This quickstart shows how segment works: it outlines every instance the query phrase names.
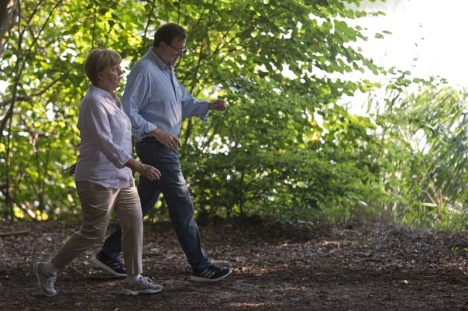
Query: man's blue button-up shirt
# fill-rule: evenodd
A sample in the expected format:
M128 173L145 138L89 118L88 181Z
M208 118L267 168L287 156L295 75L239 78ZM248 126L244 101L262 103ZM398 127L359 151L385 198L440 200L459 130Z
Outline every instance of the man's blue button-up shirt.
M172 68L159 58L151 47L147 53L135 64L128 77L122 100L124 110L131 120L132 128L132 132L135 136L137 142L148 136L150 132L158 128L173 135L178 136L180 132L182 121L182 117L189 116L200 116L204 123L207 120L209 108L209 101L200 101L194 98L177 79L174 74Z

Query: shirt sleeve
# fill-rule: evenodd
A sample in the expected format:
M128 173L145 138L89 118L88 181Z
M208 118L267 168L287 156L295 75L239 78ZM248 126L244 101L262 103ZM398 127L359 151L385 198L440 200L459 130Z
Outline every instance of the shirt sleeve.
M102 104L98 102L90 103L90 104L84 112L84 118L87 129L89 132L92 139L99 151L103 153L107 160L114 164L118 169L125 167L125 164L133 157L118 145L113 142L113 137L110 126L108 113Z
M148 102L147 96L150 92L150 85L148 81L148 78L141 74L137 74L135 75L130 75L128 79L122 100L122 104L125 112L131 121L133 134L138 137L142 137L146 133L151 132L158 127L144 119L140 113L143 108Z
M179 85L182 92L182 117L195 116L199 116L203 122L207 122L208 117L209 113L209 101L200 101L194 98L179 81Z

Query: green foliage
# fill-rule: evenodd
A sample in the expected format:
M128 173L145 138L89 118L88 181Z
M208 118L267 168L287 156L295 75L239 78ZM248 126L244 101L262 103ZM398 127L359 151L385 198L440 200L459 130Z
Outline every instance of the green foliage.
M376 137L380 138L379 149L374 158L379 167L384 168L380 176L381 187L385 196L378 199L377 206L383 205L384 209L390 212L398 222L440 229L465 229L467 224L466 207L468 181L466 171L467 164L466 150L468 150L466 129L468 125L466 115L466 102L467 94L465 90L457 91L433 79L426 81L419 79L415 80L420 86L416 91L409 93L401 92L410 81L406 77L407 73L401 73L388 89L384 105L378 108L374 117L377 123Z
M374 186L380 170L370 158L376 149L375 138L367 133L375 126L369 119L352 115L335 103L342 95L372 88L373 84L366 81L352 82L345 78L351 72L368 70L375 73L384 72L353 48L351 43L365 38L358 28L351 28L345 21L365 16L366 12L351 9L341 0L305 1L283 0L213 2L193 0L183 2L98 0L91 1L63 0L57 2L21 0L21 17L8 36L5 52L1 56L0 81L7 81L8 87L1 97L0 166L2 173L1 209L5 218L28 216L39 219L47 217L75 217L79 210L72 180L64 171L75 161L79 140L76 125L78 104L88 85L81 68L87 54L93 47L106 47L118 51L132 65L151 45L153 31L162 23L170 21L181 23L188 31L188 52L177 67L177 75L192 93L200 98L228 98L230 105L225 113L212 113L208 124L203 124L195 119L186 119L181 136L184 146L181 152L184 170L199 213L212 215L216 213L226 216L259 214L291 219L319 219L345 221L357 213L367 209L365 201L371 193L377 197L379 188ZM359 5L360 1L345 1Z
M90 2L84 7L82 1L67 1L54 2L46 1L21 1L21 17L11 30L1 60L0 81L5 81L8 86L1 98L0 111L2 118L0 125L0 170L2 171L1 192L3 216L8 218L28 216L39 219L78 215L77 197L73 188L73 180L66 172L67 167L75 162L79 140L76 126L78 106L88 83L85 78L82 67L86 55L93 47L102 46L109 47L125 53L134 53L134 48L141 40L136 39L138 30L144 26L132 20L127 22L134 31L122 31L124 24L112 24L114 11L108 7L118 7L117 1ZM139 7L131 2L119 4L120 10L131 11ZM116 35L107 35L114 30Z

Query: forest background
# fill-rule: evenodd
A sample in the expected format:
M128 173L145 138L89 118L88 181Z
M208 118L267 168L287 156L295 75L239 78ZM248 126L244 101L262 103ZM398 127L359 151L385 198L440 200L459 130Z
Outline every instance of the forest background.
M455 90L441 79L413 77L410 72L396 68L384 68L365 56L356 44L370 37L381 38L392 35L386 31L379 32L359 26L360 18L385 15L371 5L361 8L362 1L313 0L189 1L63 0L2 0L0 4L0 79L6 87L0 94L0 219L75 220L81 217L79 202L68 168L74 163L78 154L79 133L76 127L79 105L88 83L82 68L87 53L93 48L102 47L117 50L124 58L124 79L134 63L150 47L154 32L161 24L169 21L181 24L188 32L187 51L176 68L178 78L192 94L201 99L226 98L230 104L226 112L212 114L206 125L194 118L185 119L181 136L181 161L199 219L214 217L256 217L315 225L321 223L346 223L352 220L374 219L438 229L465 230L467 221L466 128L466 90ZM357 92L369 95L363 106L368 108L365 116L352 113L348 106L341 104L343 96L353 97ZM153 222L168 218L164 200L160 200L149 218ZM365 78L356 79L355 72L362 73Z

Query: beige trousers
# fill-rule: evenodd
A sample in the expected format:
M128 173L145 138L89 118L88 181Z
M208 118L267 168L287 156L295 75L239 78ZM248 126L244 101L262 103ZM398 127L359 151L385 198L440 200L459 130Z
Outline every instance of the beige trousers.
M121 189L106 188L90 182L76 182L76 186L82 207L83 221L79 231L75 232L52 259L52 264L60 270L64 267L95 244L102 243L105 236L112 211L115 207L118 221L122 229L122 247L127 274L132 275L140 274L142 271L142 253L143 235L142 212L139 198L136 187L125 188Z

